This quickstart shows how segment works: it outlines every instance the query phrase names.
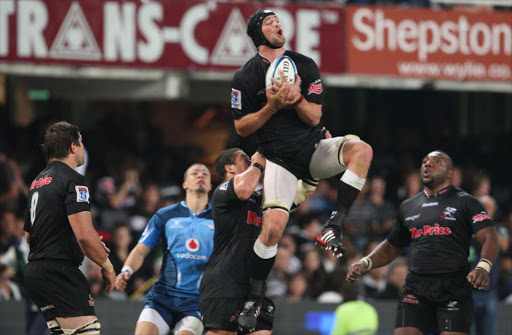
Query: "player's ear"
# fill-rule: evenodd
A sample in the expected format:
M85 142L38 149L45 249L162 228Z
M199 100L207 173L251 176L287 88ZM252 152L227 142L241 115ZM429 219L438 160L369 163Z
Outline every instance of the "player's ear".
M76 144L75 146L74 142L71 142L70 146L69 151L70 154L74 154L76 151Z
M185 180L182 184L183 189L186 190L187 190L188 186L186 181Z
M451 180L453 173L453 169L449 169L447 173L447 176L448 180Z
M234 173L234 169L233 164L228 164L224 166L226 172L230 173Z

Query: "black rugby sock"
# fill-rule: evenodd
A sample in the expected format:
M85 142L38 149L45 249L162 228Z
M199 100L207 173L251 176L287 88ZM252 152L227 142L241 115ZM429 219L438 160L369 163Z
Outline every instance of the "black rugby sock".
M340 180L338 185L337 194L337 198L336 202L335 209L331 214L331 216L326 226L327 227L334 228L338 230L341 229L341 226L345 219L353 203L359 194L360 190L346 183L342 180Z
M264 259L259 256L255 253L253 249L251 251L251 276L252 280L260 280L265 281L267 278L272 268L275 261L275 256L268 259Z

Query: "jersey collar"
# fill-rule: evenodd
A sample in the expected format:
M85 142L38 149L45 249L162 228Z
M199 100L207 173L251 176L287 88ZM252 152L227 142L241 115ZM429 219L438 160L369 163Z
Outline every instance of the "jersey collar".
M207 212L211 210L211 204L209 201L206 208L200 213L196 215L187 205L185 200L183 200L179 203L184 207L187 208L192 216L200 216L202 214Z
M424 195L428 198L442 196L446 195L451 193L455 188L453 185L449 185L435 194L431 196L430 196L426 193L425 188L423 191Z

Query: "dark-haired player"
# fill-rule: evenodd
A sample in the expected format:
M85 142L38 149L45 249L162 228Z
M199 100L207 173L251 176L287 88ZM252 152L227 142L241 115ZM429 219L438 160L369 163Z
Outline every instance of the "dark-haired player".
M105 289L108 294L114 289L116 276L112 265L108 257L108 251L93 227L90 209L90 196L88 184L85 177L73 170L84 163L84 148L78 127L66 122L59 122L50 126L46 133L43 146L49 160L45 169L35 178L30 187L24 228L27 241L31 246L25 276L25 286L30 297L34 300L46 319L51 334L100 334L100 324L95 316L94 301L91 296L87 280L78 268L85 255L102 268L101 272L106 285Z
M397 311L394 335L419 335L437 331L442 335L469 334L472 317L472 288L484 289L489 284L489 273L498 253L497 234L491 219L478 200L462 190L450 185L453 169L452 159L444 152L437 150L428 154L422 161L421 172L424 188L422 192L401 204L399 216L393 229L387 239L380 244L370 254L351 266L347 275L347 280L353 282L362 274L368 270L386 265L399 255L410 245L409 271ZM468 262L469 248L474 234L482 246L480 260L475 268L471 270Z
M266 164L265 158L259 153L255 153L250 160L246 153L237 147L222 152L216 160L215 169L219 178L223 181L215 191L212 198L212 212L215 224L214 250L206 269L201 288L201 312L203 316L203 322L208 335L236 335L238 328L237 319L241 319L239 323L245 324L253 317L252 323L253 327L242 330L243 334L254 332L259 335L270 335L273 326L274 306L270 299L263 298L265 286L251 286L251 259L253 246L261 231L262 223L262 189L256 190ZM255 317L247 313L239 315L248 297L254 302L260 298L260 313ZM306 198L307 192L302 188L295 196L294 204L298 205Z
M263 285L273 264L277 250L277 245L287 224L290 209L295 196L299 179L303 181L306 188L314 186L319 179L331 177L345 171L339 183L337 203L329 221L317 238L317 242L326 249L331 249L340 257L345 250L341 242L341 225L351 206L364 184L372 157L372 148L354 135L326 139L319 125L322 114L322 82L317 65L311 58L284 48L285 37L278 17L271 10L257 11L248 21L247 31L259 52L235 73L232 83L232 113L236 130L240 136L245 137L255 133L260 150L268 160L264 179L263 206L265 224L259 237L254 244L253 253L252 276L254 285ZM282 55L289 56L295 63L298 73L295 83L273 81L276 86L265 87L265 76L271 62ZM254 308L248 313L256 313L259 304L253 304Z

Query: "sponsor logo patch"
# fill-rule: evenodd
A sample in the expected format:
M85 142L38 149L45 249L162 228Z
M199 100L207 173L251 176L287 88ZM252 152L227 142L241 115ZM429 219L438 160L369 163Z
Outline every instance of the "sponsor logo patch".
M425 225L421 229L413 228L409 230L411 234L411 238L418 238L422 236L430 236L435 235L433 236L446 235L451 235L452 231L449 227L442 227L438 224L437 223L433 226Z
M54 309L56 307L52 304L48 305L47 305L40 308L41 312L43 312L50 309Z
M408 294L402 301L406 303L415 304L419 304L419 300L414 295L410 294Z
M227 190L229 182L228 180L227 182L223 183L219 188L219 189L224 191Z
M472 217L473 223L474 224L481 221L487 220L491 220L491 218L487 213L483 212L483 213L475 215Z
M89 203L89 192L87 187L85 186L75 186L75 188L77 195L77 202L85 202Z
M431 203L426 203L422 204L422 207L429 207L438 206L438 202L429 202Z
M196 252L199 250L200 246L200 241L195 238L190 238L186 240L186 249L191 252Z
M453 216L457 210L456 208L450 207L446 207L446 208L443 213L444 214L440 217L442 221L443 220L447 220L456 221L456 218L454 217Z
M323 88L321 79L317 79L315 82L311 83L309 88L308 91L308 95L313 94L320 94L323 92Z
M201 255L193 255L188 253L186 254L176 254L177 258L190 259L205 261L207 261L207 256Z
M231 107L234 108L238 109L242 109L242 99L241 92L240 90L232 89L231 100Z
M405 218L405 221L414 221L414 220L419 218L420 216L420 214L418 214L416 215L410 216Z

